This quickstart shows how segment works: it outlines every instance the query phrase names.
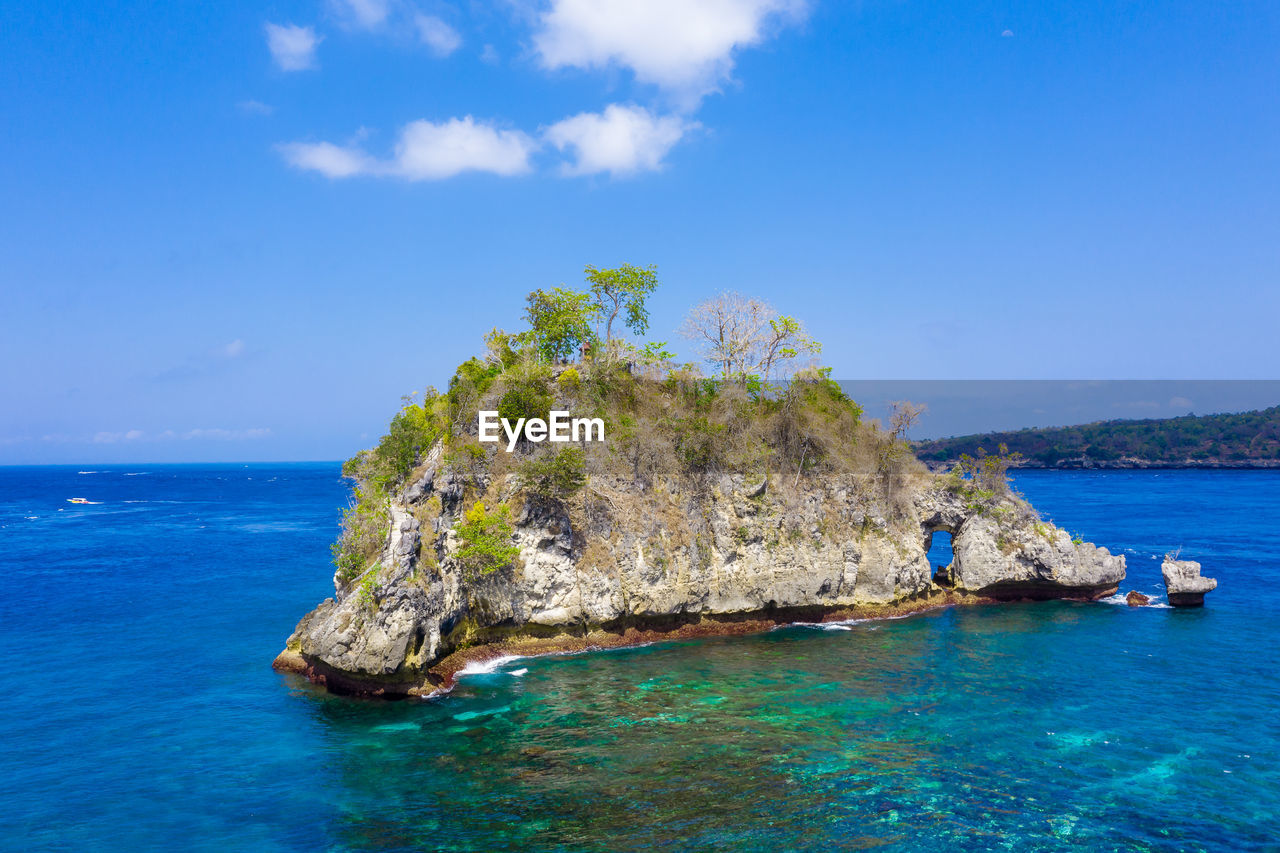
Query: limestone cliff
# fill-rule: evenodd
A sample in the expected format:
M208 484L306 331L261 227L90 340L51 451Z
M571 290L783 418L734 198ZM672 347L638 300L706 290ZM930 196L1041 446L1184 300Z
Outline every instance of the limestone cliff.
M448 683L461 655L487 649L536 650L629 642L699 625L709 630L888 613L962 600L1044 598L1097 599L1114 593L1125 574L1124 557L1076 540L1038 515L1016 495L976 497L964 481L940 475L917 475L895 502L901 511L886 518L882 501L869 498L866 477L835 471L821 477L727 474L689 476L637 486L597 477L570 500L541 499L521 491L519 479L480 465L463 471L444 462L439 444L388 500L382 548L363 582L336 580L336 594L302 619L276 663L279 668L302 672L333 690L387 695L422 694ZM520 555L498 571L480 575L463 565L456 527L469 496L481 493L514 506L511 538ZM930 567L926 554L937 531L953 535L954 560L949 567Z

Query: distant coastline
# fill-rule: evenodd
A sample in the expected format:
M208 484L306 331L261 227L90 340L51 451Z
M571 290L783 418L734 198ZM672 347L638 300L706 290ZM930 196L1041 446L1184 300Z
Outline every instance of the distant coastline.
M918 457L933 469L948 468L966 454L970 456L999 452L1002 446L1013 456L1012 467L1073 470L1108 469L1280 469L1280 406L1247 412L1155 419L1102 421L1083 425L987 433L914 442Z
M1280 470L1280 461L1270 460L1243 461L1238 462L1211 460L1156 461L1136 458L1123 459L1104 461L1088 459L1065 459L1053 464L1046 464L1037 460L1019 459L1010 464L1011 468L1038 470L1158 470ZM953 460L924 460L927 467L932 471L945 471L952 466Z

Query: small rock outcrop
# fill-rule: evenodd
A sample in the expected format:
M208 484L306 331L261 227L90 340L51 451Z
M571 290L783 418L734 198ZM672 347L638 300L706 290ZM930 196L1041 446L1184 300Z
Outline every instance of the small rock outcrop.
M1112 555L1107 549L1073 539L1068 532L1030 516L1011 522L995 519L986 513L968 517L953 536L953 563L948 571L952 583L958 589L1001 600L1037 600L1060 599L1094 600L1115 594L1125 575L1125 561L1123 555Z
M1161 569L1167 591L1169 605L1176 607L1203 607L1205 594L1217 587L1216 579L1201 576L1201 564L1195 561L1179 560L1166 556L1162 564Z
M1132 589L1127 595L1125 599L1128 606L1135 607L1147 606L1150 602L1150 597L1142 593Z

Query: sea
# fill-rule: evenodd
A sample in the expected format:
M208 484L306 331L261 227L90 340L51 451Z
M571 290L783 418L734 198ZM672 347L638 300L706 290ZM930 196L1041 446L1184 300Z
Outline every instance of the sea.
M1014 484L1049 519L1128 558L1129 574L1120 591L1140 590L1158 606L1131 609L1118 598L1098 603L1033 603L946 609L898 619L781 628L757 636L659 643L639 648L504 660L471 670L446 697L387 701L334 697L269 665L300 617L332 591L329 548L348 494L337 463L0 468L0 732L0 848L14 850L381 851L402 850L1280 850L1280 471L1018 472ZM1220 582L1202 610L1163 607L1160 557L1176 550ZM932 552L936 563L949 559L940 534Z

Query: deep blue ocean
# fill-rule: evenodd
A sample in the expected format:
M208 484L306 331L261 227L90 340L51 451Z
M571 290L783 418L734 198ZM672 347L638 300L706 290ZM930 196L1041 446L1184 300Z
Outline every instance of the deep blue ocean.
M1129 557L1128 588L1160 596L1159 555L1178 548L1221 582L1202 611L1054 603L967 608L829 628L791 627L752 637L661 644L635 649L511 661L467 677L444 699L385 702L332 697L269 667L298 618L332 591L328 552L347 491L336 464L0 468L0 642L5 654L0 676L0 847L16 850L251 850L580 849L1209 850L1280 849L1280 472L1018 473L1015 484L1049 519Z

